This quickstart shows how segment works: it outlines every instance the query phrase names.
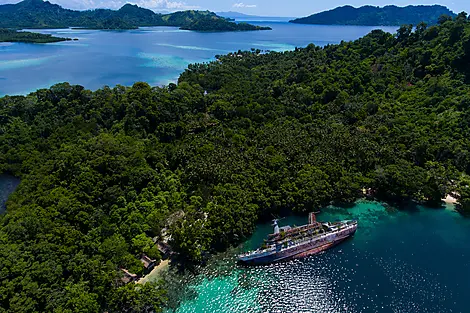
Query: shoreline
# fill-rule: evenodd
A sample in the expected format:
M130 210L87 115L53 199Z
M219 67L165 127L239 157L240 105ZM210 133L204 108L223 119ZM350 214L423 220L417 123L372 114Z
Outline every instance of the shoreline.
M451 195L449 194L447 194L446 198L440 199L447 204L454 204L454 205L458 204L458 199L457 199Z
M152 278L155 278L159 276L160 272L166 269L169 265L169 259L165 259L167 260L162 260L159 265L155 266L150 273L145 276L144 276L134 283L139 284L144 284L155 279Z

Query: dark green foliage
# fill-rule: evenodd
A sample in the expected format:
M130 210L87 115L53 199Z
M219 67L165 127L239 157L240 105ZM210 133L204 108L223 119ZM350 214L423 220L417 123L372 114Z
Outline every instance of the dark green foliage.
M28 32L23 32L12 30L4 29L0 29L0 42L14 42L37 43L46 43L66 41L71 40L71 38L54 37L49 34L44 34Z
M246 23L238 23L230 22L225 19L217 17L209 17L196 20L190 24L181 28L186 30L207 31L243 31L266 30L271 30L271 27L266 27L256 26Z
M416 25L422 22L429 24L435 24L440 23L443 18L451 18L456 15L446 7L438 5L426 5L399 7L393 5L381 7L365 6L357 8L348 5L331 10L318 13L303 18L299 18L291 21L292 23L307 24L336 25L353 25L376 26L380 25L387 26L397 26L405 24L412 24Z
M470 188L467 186L463 191L461 194L461 197L459 201L459 210L465 214L468 215L470 215Z
M71 10L65 9L56 4L53 4L48 1L44 2L41 0L27 0L14 4L8 4L0 5L0 28L62 28L69 25L76 26L79 25L71 25L80 17L80 12Z
M457 209L463 214L467 216L470 216L470 178L464 176L460 182L459 181L458 192L458 204Z
M163 306L165 298L165 293L159 284L152 283L148 283L144 285L139 285L129 284L116 289L109 300L109 312L116 313L136 313L140 312L149 313L158 313L162 311L161 308ZM91 311L82 311L86 313Z
M148 312L161 305L164 295L160 286L124 286L119 278L120 266L140 274L144 269L138 257L143 253L159 258L150 240L165 228L171 235L171 244L183 262L201 262L208 252L220 251L247 238L260 218L269 218L286 210L303 213L333 202L350 203L363 196L362 189L370 189L378 198L396 202L415 200L435 205L449 191L459 191L462 211L468 210L468 184L461 179L470 173L470 67L470 23L462 16L431 27L421 24L412 33L409 26L403 26L396 36L377 30L357 41L319 47L313 45L283 53L239 52L221 56L212 63L190 65L176 83L162 89L138 82L132 87L103 88L94 92L64 83L23 96L0 98L0 171L22 176L21 185L8 201L6 214L0 217L0 312L58 312L71 311Z
M16 4L12 4L0 5L0 27L9 28L55 28L78 27L93 29L135 29L141 26L174 26L186 29L200 31L238 31L265 30L270 28L254 26L244 23L239 24L232 22L225 18L217 16L215 13L207 11L197 11L191 10L166 14L162 15L136 5L126 4L117 11L106 9L100 9L84 11L76 11L65 9L55 4L41 0L25 0Z
M256 26L246 23L235 23L226 18L221 17L212 12L206 11L195 11L191 10L191 11L178 12L162 16L163 21L170 26L177 26L184 30L203 31L245 31L266 30L270 30L272 28Z

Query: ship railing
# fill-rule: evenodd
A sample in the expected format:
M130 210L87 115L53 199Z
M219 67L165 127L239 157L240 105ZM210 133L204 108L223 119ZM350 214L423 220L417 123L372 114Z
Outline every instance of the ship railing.
M290 235L303 232L312 229L319 228L319 223L316 224L311 224L299 226L291 229L284 232L286 236L287 235ZM269 234L268 237L269 240L275 240L275 238L280 236L279 232L278 234Z
M291 241L292 244L287 246L287 248L294 248L302 245L308 242L314 241L323 240L332 235L344 230L353 228L351 227L358 223L356 222L358 221L347 221L349 222L344 224L334 231L334 233L331 232L327 233L321 233L321 235L312 237L307 240L300 239L293 241ZM245 253L240 255L240 257L245 257L258 254L265 254L276 251L276 247L270 247L266 249L259 249ZM280 243L279 244L283 245L284 243L289 242L288 238Z
M291 238L286 238L283 240L279 242L279 244L283 244L287 242L303 242L307 241L304 239L307 238L307 240L311 240L321 238L321 236L326 235L331 235L331 232L327 232L325 233L319 233L312 237L313 236L304 236L300 238L297 238L293 240L289 239ZM350 224L343 223L341 226L330 228L333 232L338 232L343 230L352 226L354 224Z
M347 226L340 228L333 233L329 233L323 234L319 237L316 236L311 238L307 240L297 240L292 242L293 244L288 246L287 248L293 248L297 247L306 243L306 242L317 241L325 239L330 236L344 230L352 228L353 227Z
M266 249L259 249L245 253L241 254L240 257L244 257L253 255L258 254L260 254L272 252L276 250L275 248L270 248Z
M321 226L321 224L316 224L318 225L309 225L300 229L296 228L296 230L294 231L289 232L285 232L284 236L286 237L303 236L309 232L314 231L323 231L323 229ZM275 241L278 239L276 238L270 238L269 242L270 241ZM276 237L280 237L279 235Z

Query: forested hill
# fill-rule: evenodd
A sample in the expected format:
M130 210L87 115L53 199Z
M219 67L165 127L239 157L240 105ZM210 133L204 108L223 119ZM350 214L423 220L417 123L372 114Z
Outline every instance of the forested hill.
M376 26L398 26L406 24L411 24L416 25L421 22L429 24L437 24L440 16L445 15L456 17L454 13L444 6L436 5L426 6L426 5L399 7L391 5L383 7L365 6L359 8L355 8L351 6L346 6L335 8L335 9L311 15L307 17L295 19L291 21L292 23L307 24L336 25L353 25Z
M470 212L470 26L465 14L460 14L454 21L441 19L442 25L427 27L423 25L401 27L396 36L377 30L357 41L319 47L314 45L284 53L239 52L220 57L212 63L192 65L180 76L179 83L160 88L137 82L133 87L104 88L94 92L64 83L23 96L0 97L0 171L21 176L21 183L7 203L7 213L0 218L0 312L157 312L166 299L161 285L122 284L120 267L138 274L144 270L139 258L143 253L159 259L151 239L167 227L172 239L170 243L182 262L200 262L207 252L221 251L249 236L259 218L288 211L307 212L332 202L349 203L363 196L362 188L369 189L378 199L400 203L419 201L437 207L447 191L460 192L461 213Z
M178 12L167 14L157 14L150 10L141 8L136 5L127 4L118 10L100 9L84 11L76 11L62 8L61 6L42 0L25 0L16 4L12 4L0 5L0 28L55 28L78 27L97 29L134 29L140 26L174 26L192 30L203 31L233 31L256 30L265 30L270 28L254 26L239 25L225 18L217 16L215 13L207 11L197 11L191 10Z

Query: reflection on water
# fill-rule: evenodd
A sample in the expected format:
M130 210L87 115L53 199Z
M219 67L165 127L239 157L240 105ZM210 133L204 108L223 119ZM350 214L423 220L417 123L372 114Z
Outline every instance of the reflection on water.
M450 210L425 209L420 207L407 211L390 210L377 203L369 202L358 202L354 207L347 209L331 207L324 210L318 220L332 220L356 217L359 221L359 228L355 237L328 251L305 259L259 267L239 267L234 260L237 253L257 246L271 229L269 224L260 225L251 239L242 246L217 257L198 275L176 276L171 272L167 273L175 287L169 294L176 312L367 312L391 312L395 313L424 312L466 312L468 303L467 296L470 285L470 221ZM283 224L300 225L306 223L306 217L292 217L282 220ZM453 239L454 245L446 244ZM179 300L180 306L175 306Z
M5 210L5 204L8 198L8 197L16 188L19 185L20 181L19 179L9 175L6 175L0 174L0 214L4 212Z

